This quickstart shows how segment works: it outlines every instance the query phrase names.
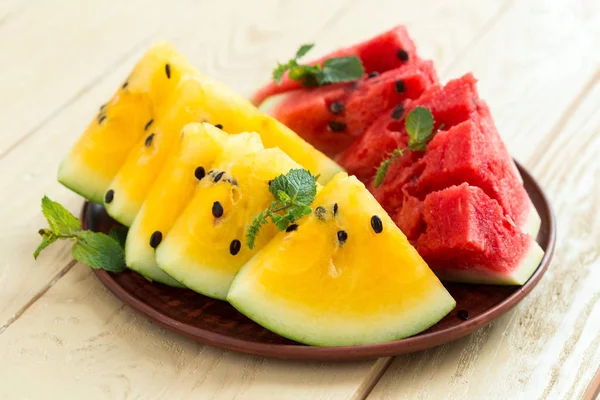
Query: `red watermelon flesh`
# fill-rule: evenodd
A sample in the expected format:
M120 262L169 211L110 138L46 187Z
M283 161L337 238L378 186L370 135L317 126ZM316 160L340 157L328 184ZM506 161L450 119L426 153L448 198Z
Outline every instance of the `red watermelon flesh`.
M488 196L479 188L465 184L454 186L428 194L422 205L422 215L426 230L416 241L417 249L435 273L443 280L477 283L508 284L523 284L538 266L544 252L531 236L522 232L511 220L505 216L499 204Z
M450 81L444 86L435 85L428 88L417 100L408 100L404 102L404 117L399 120L393 119L391 110L384 114L360 137L349 147L337 157L336 161L351 174L355 175L365 183L369 182L382 160L394 149L404 147L408 141L408 136L405 129L405 116L417 106L423 106L430 110L435 120L435 130L443 125L444 129L448 129L470 118L481 110L485 110L487 106L480 100L475 86L476 80L472 74L467 74L460 78ZM404 158L412 157L408 150Z
M480 188L491 198L497 201L507 215L520 227L525 224L532 207L528 196L514 167L514 163L505 147L500 141L497 131L478 124L483 118L474 118L455 126L447 131L439 132L436 136L428 145L424 156L418 161L423 167L423 171L415 182L407 186L406 190L421 198L428 193L465 182ZM499 141L500 145L494 144Z
M332 85L317 88L296 90L285 94L269 113L296 132L322 152L332 156L347 148L356 137L362 135L366 130L381 114L381 110L386 110L399 104L404 100L417 98L429 87L438 80L431 60L404 66L373 77L366 76L363 80L357 82ZM337 125L332 128L332 123Z
M369 40L350 47L339 49L319 59L304 64L310 65L321 64L327 59L336 57L355 56L360 57L366 73L375 72L381 73L410 63L419 61L414 44L404 26L400 25ZM286 72L279 85L272 81L256 92L251 99L255 105L259 105L269 97L281 93L302 88L301 83L290 78Z
M531 217L535 218L537 215L522 184L520 177L505 147L501 142L497 132L487 121L487 119L476 113L473 118L457 125L446 131L440 131L428 145L421 158L413 164L394 163L381 186L375 188L371 185L370 190L390 215L405 215L410 212L411 204L405 204L405 198L410 195L422 199L430 192L465 183L481 188L488 196L497 201L508 216L527 233L536 234L539 226L534 226L532 230L527 226ZM397 222L402 230L410 229L399 219L405 219L398 216ZM494 144L500 140L500 145ZM409 238L414 237L406 233Z

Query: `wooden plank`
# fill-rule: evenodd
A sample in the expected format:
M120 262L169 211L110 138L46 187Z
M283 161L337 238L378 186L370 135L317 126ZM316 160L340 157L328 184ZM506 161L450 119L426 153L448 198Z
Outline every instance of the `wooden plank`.
M597 284L600 277L600 244L597 239L600 235L600 163L597 156L600 149L600 115L596 112L600 106L600 73L594 76L594 84L588 95L574 110L564 127L548 145L543 156L532 169L547 191L558 217L558 243L554 260L547 274L536 289L516 309L475 334L451 344L421 353L396 358L389 369L370 395L369 399L457 398L464 399L580 399L600 362L600 289Z
M348 399L374 366L373 362L334 364L282 362L242 355L197 344L156 326L127 308L101 285L86 266L79 264L61 280L21 318L0 336L0 374L3 378L0 393L1 398L43 398L49 393L58 398L144 398L257 399L268 398L289 399ZM32 366L35 366L36 385L30 385Z
M172 381L171 368L188 371L189 377L177 375L183 382L182 397L187 397L186 390L216 397L219 389L226 400L239 393L242 398L261 398L297 386L299 390L291 391L290 398L323 396L329 398L361 397L378 378L387 361L352 364L334 367L320 364L286 364L224 353L187 342L138 319L130 311L121 311L117 302L80 266L58 281L58 286L52 287L54 280L68 271L70 258L66 245L58 245L48 250L36 264L30 256L38 241L34 233L44 223L39 211L39 199L44 192L76 212L81 200L55 183L55 171L60 160L95 110L121 81L141 52L137 48L130 54L114 61L115 68L80 87L70 87L66 100L46 121L32 130L0 160L1 201L6 205L0 212L6 228L0 246L3 262L0 266L0 324L7 320L9 325L0 336L0 349L10 358L33 353L10 374L15 382L26 382L27 370L35 363L48 361L44 368L54 373L54 378L44 378L37 389L12 385L5 393L20 397L44 393L43 389L56 391L55 382L65 383L59 371L68 364L71 372L88 370L88 358L72 363L74 355L58 348L54 354L49 350L44 332L70 315L66 301L82 303L84 312L72 323L87 327L80 330L72 325L63 331L52 331L62 342L73 341L73 348L84 347L84 342L117 320L114 332L130 335L113 348L108 338L95 357L104 361L89 367L101 380L104 376L110 381L94 384L92 376L66 385L64 393L71 395L87 393L86 386L99 387L98 396L107 396L102 385L120 385L119 381L131 383L131 393L144 393L140 397L147 398L155 395ZM299 8L290 3L264 0L241 9L239 3L206 7L207 3L182 3L177 15L172 18L177 24L162 26L155 35L141 27L150 37L168 37L204 71L247 93L268 75L274 61L263 62L266 54L280 54L284 60L301 43L326 37L330 24L337 26L354 23L353 7L366 4L342 1L329 2L326 10L313 13L319 2ZM467 18L458 30L447 19L448 35L458 43L469 43L474 33L479 32L498 9L470 0L456 3L467 6ZM157 366L147 361L136 364L139 372L116 377L109 375L126 365L113 354L129 354L134 358L152 350L157 342L169 349L176 349L175 358L167 358L170 353L160 350L152 361L167 359L166 364ZM448 10L443 1L431 1L427 6L429 18L444 20ZM438 49L438 38L423 31L419 40L427 48ZM19 348L14 339L23 335L29 326L32 335L16 354L9 349ZM410 1L401 4L388 2L386 8L409 9ZM371 21L370 34L382 29L379 19ZM378 16L385 16L391 27L393 13L378 11ZM208 8L212 16L198 24L198 15L205 15ZM343 30L328 37L332 46ZM49 288L48 292L35 303L32 299ZM414 14L412 23L416 25L422 14ZM104 55L111 50L105 46L99 52ZM442 56L439 61L447 64L450 60ZM19 319L10 317L24 311ZM232 384L231 392L222 388ZM133 319L132 326L126 326L126 322ZM106 309L97 305L109 303ZM196 351L187 355L190 348Z
M499 20L492 29L480 38L479 42L442 73L445 79L455 78L471 70L479 81L479 90L481 95L489 104L499 130L511 152L517 159L525 161L541 146L545 145L546 135L559 120L571 102L589 81L600 61L600 53L594 50L600 45L600 3L593 0L580 1L560 0L549 2L542 0L517 1Z

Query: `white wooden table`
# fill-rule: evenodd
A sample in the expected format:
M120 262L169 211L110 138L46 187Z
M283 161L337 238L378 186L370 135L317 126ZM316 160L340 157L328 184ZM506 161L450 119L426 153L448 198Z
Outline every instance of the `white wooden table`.
M600 384L600 159L600 0L496 0L380 0L226 1L160 0L0 0L0 252L0 399L374 399L591 399ZM501 133L512 153L532 171L547 191L559 220L558 246L553 264L537 289L513 311L478 332L457 342L419 353L367 362L336 364L282 362L241 355L200 345L156 327L127 308L101 285L86 267L73 261L66 243L54 245L35 263L31 255L39 240L36 231L45 224L40 212L40 199L44 193L78 212L83 200L59 185L55 178L58 163L102 102L111 94L146 47L160 38L170 39L203 71L222 80L246 95L266 78L277 60L286 60L301 43L316 41L319 53L369 37L400 22L407 25L423 56L434 59L444 81L472 70L480 80L480 93L489 103Z

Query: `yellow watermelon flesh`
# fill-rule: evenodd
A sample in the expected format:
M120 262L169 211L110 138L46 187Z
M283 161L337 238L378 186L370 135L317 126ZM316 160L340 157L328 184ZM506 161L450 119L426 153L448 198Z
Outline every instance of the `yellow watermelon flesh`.
M257 131L267 147L279 147L302 166L319 175L321 183L328 181L340 168L337 164L314 148L289 129L275 120L261 113L248 101L224 85L201 74L166 42L154 46L138 64L124 86L107 105L84 133L60 168L58 180L92 201L101 202L105 199L111 216L126 225L131 224L169 151L172 139L169 129L179 132L187 122L208 122L221 126L229 133ZM179 98L173 92L181 90L182 76L189 86L196 85L195 93ZM154 132L152 149L146 149L143 145ZM176 107L194 110L191 112L177 111ZM158 143L165 143L165 149L158 149Z
M156 112L172 89L176 86L182 73L192 68L185 60L169 43L161 42L151 47L134 68L129 77L106 104L104 104L61 164L58 174L59 182L90 200L101 204L110 183L125 161L131 149L141 138L146 136ZM179 69L169 71L170 79L167 75L166 65L177 64Z
M203 86L195 77L188 75L183 77L177 87L173 90L148 130L147 135L138 140L131 150L126 160L110 184L104 200L105 208L110 216L124 225L130 226L135 218L156 178L160 173L174 144L180 138L182 129L188 123L202 120L204 116L202 97Z
M155 248L168 233L177 218L192 197L194 190L219 156L227 142L228 136L225 132L208 124L194 123L185 126L180 136L176 141L167 161L148 194L128 233L125 248L126 265L151 280L174 286L182 286L178 282L163 272L156 263L155 256Z
M213 171L200 183L193 197L175 223L164 240L158 247L156 253L157 262L162 270L189 288L202 294L219 299L225 299L232 280L240 268L277 233L273 224L265 225L260 231L252 251L245 243L246 231L254 216L272 203L273 197L269 191L269 181L291 169L302 168L282 151L276 148L257 150L242 141L234 142L242 135L231 135L229 147L240 146L235 150L225 150L220 161L213 166Z
M290 232L281 232L241 269L232 284L227 300L242 313L268 329L288 338L306 344L324 346L357 345L389 341L411 336L435 324L455 307L455 302L414 248L374 198L356 178L340 173L319 192L313 204L313 213L299 221L297 229Z

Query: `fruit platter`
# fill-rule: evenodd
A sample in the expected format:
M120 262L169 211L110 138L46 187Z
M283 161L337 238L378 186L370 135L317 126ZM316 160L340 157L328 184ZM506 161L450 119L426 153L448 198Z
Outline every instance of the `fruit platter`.
M511 309L533 289L549 266L555 243L555 221L548 201L533 177L512 159L496 128L490 108L477 92L477 79L470 73L442 83L432 61L422 59L404 26L399 26L354 46L342 48L313 61L303 61L313 44L302 45L291 60L277 65L269 82L248 99L200 72L168 42L157 43L146 52L114 94L99 110L59 167L58 182L87 199L79 219L45 196L41 205L50 227L39 230L43 241L34 256L58 239L73 240L73 258L93 268L101 282L132 308L163 327L203 343L245 353L285 359L320 360L352 360L394 355L439 346L475 331Z

